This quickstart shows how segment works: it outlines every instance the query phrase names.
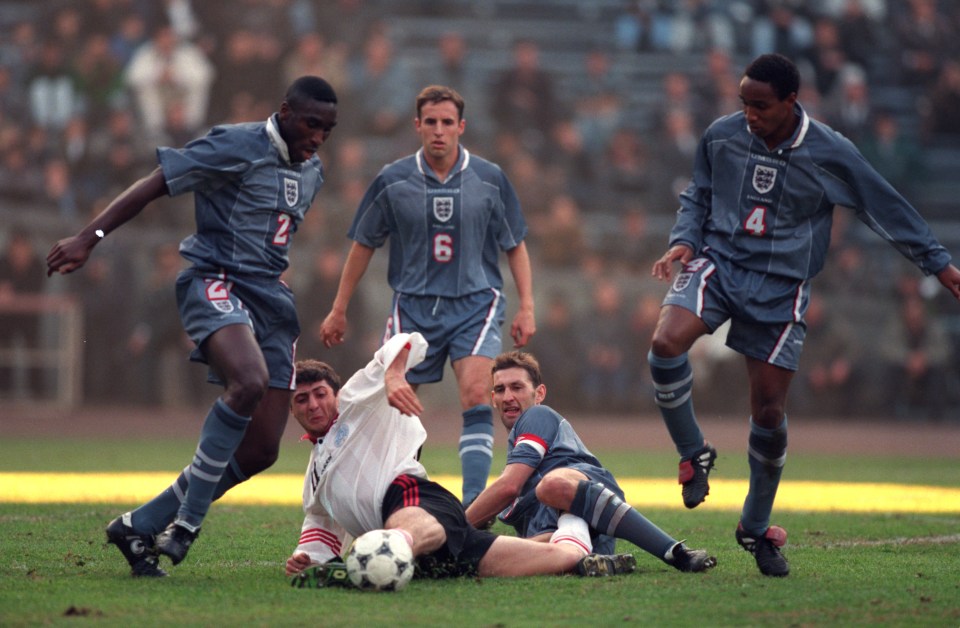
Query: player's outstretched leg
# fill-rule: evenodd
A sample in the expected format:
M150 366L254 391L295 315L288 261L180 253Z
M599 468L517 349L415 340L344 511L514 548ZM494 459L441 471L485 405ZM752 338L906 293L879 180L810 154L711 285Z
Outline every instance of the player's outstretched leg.
M251 418L237 414L222 399L218 399L213 405L205 421L194 457L189 469L188 488L176 518L156 539L157 550L171 559L174 565L179 564L200 533L200 526L209 508L222 477L243 437Z
M586 577L599 577L633 573L636 569L636 558L631 554L618 554L614 555L588 554L579 560L575 568L578 575Z
M738 526L736 532L736 540L744 549L754 555L758 567L763 575L778 577L788 576L790 570L788 562L779 549L785 545L787 537L786 530L778 526L770 526L758 535L744 530L742 522Z
M459 446L459 454L461 461L463 483L462 484L462 501L465 508L485 489L492 462L494 437L493 412L490 405L477 405L463 412L463 426Z
M131 575L135 577L166 577L168 573L159 567L155 544L155 537L151 534L142 534L132 528L130 524L130 513L125 513L109 523L106 529L107 542L116 546L131 567Z
M703 502L709 491L707 478L716 457L716 450L706 443L695 417L692 398L693 382L693 373L686 353L670 358L658 356L651 350L647 355L655 391L655 400L670 435L681 457L679 480L683 487L683 499L686 506L691 509ZM711 452L700 465L700 459L707 451Z
M690 549L685 546L684 541L679 541L670 548L664 557L664 561L682 572L701 572L706 571L716 566L717 562L716 558L709 555L706 550Z

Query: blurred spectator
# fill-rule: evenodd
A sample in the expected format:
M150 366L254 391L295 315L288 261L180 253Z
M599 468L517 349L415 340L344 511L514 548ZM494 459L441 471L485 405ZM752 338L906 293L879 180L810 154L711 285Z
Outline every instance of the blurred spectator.
M619 49L640 52L670 50L673 41L672 28L673 24L670 13L663 8L663 3L653 0L630 0L623 5L623 11L614 19L614 41Z
M899 68L899 81L902 85L916 87L923 91L932 86L936 80L941 59L949 58L954 41L958 34L954 26L947 20L938 14L936 0L908 0L901 3L892 3L891 20L895 34Z
M40 257L29 234L22 229L15 229L10 234L0 260L0 350L16 352L37 349L40 345L40 315L33 313L7 313L2 306L15 303L22 296L39 296L44 292L46 271L44 262ZM40 393L41 371L27 368L26 364L14 362L0 362L0 397L27 398L34 397Z
M822 103L821 111L824 121L853 142L859 145L868 132L871 121L871 104L869 88L863 69L853 64L846 64L841 71L836 88L826 95Z
M320 32L305 32L297 38L294 48L283 57L283 82L288 85L301 76L308 75L320 76L329 82L338 93L346 92L349 83L347 68L347 47L340 42L328 42Z
M799 59L805 50L809 49L813 41L813 30L809 21L805 15L799 12L799 6L803 3L786 0L772 0L760 3L762 11L756 15L753 22L751 56L774 52L782 54L792 59Z
M872 118L870 130L862 139L860 143L861 153L876 170L900 192L908 198L912 198L922 187L925 181L926 175L923 153L919 143L902 131L898 118L892 112L880 110Z
M648 148L637 131L626 127L620 127L612 136L604 155L606 166L599 174L599 178L609 190L619 194L642 195L649 193L652 183L652 166Z
M48 160L43 166L43 174L44 180L43 187L44 197L42 201L45 205L49 205L49 209L55 210L57 218L68 224L72 223L78 216L80 210L76 193L72 181L71 172L66 161L62 158L56 157Z
M342 244L339 248L325 246L315 254L309 271L310 277L298 291L297 310L303 328L297 346L297 355L316 357L332 364L341 364L355 371L366 365L366 348L376 349L383 331L371 318L368 305L363 290L357 290L350 302L351 342L328 347L324 346L320 330L324 315L330 308L336 295L341 272L345 258L344 248Z
M413 125L409 113L418 90L413 73L406 61L396 51L388 35L381 29L375 29L365 42L362 57L351 65L350 91L354 104L350 109L351 115L345 115L341 122L347 124L352 131L380 138L394 138L401 129L406 130Z
M946 58L943 62L935 84L929 94L928 104L922 113L926 141L935 142L958 143L960 139L960 76L960 60L953 58Z
M680 0L680 2L664 3L668 6L673 5L673 12L671 16L671 25L670 50L677 52L701 51L713 47L732 49L735 45L735 37L733 25L726 10L727 3L710 0Z
M531 248L540 262L552 268L571 270L579 266L586 247L585 233L586 228L579 206L574 198L566 194L555 194L550 201L548 212L544 218L529 225L533 236Z
M628 371L631 384L628 396L631 409L642 408L647 412L656 412L655 396L647 358L647 351L643 348L648 347L659 318L662 299L662 294L644 293L639 296L630 312L627 327L627 336L624 341L626 360L624 369Z
M652 248L649 241L648 222L646 207L638 202L630 206L620 215L616 230L610 234L608 245L604 247L604 251L611 263L616 265L628 274L637 275L648 275L652 260L650 260Z
M549 156L547 161L549 168L557 170L564 183L563 187L580 203L597 202L601 195L596 185L596 174L597 160L585 149L585 138L580 128L569 118L563 118L556 123L551 131Z
M614 73L610 56L605 50L593 49L586 53L583 78L575 84L572 106L575 122L584 140L586 150L592 155L599 155L615 130L623 121L623 102L624 86Z
M166 107L174 99L183 103L188 124L191 129L198 130L206 124L211 85L216 72L213 66L201 49L187 41L178 40L172 28L167 24L157 27L150 41L138 48L126 69L126 81L135 95L141 122L146 132L153 138L163 138Z
M538 157L542 157L547 146L547 139L556 119L556 104L553 78L540 65L540 49L535 41L523 39L513 45L512 65L495 77L492 116L500 132L516 134L525 150Z
M240 28L226 33L222 50L216 58L216 78L211 96L211 117L218 122L227 117L233 95L243 92L250 92L251 94L282 93L287 85L281 85L279 81L282 76L278 68L281 57L281 49L278 39L269 33L264 33L247 28ZM251 122L257 119L246 119Z
M146 23L143 17L135 12L124 13L117 30L112 32L110 40L110 48L113 55L122 67L126 67L139 48L149 40Z
M120 62L111 52L108 36L101 33L93 35L86 40L74 62L74 69L77 80L77 86L85 104L86 119L91 122L100 124L106 117L110 109L123 104L125 95Z
M698 117L694 120L698 136L711 123L719 117L735 112L742 107L739 97L739 85L742 69L734 67L731 52L714 46L705 53L703 69L691 77L691 86L699 105Z
M861 367L863 357L858 340L853 329L846 325L842 317L836 316L830 303L818 292L813 292L805 317L807 332L801 359L803 366L790 392L791 398L789 404L793 412L810 416L829 416L844 417L867 410L862 404L863 373Z
M830 16L836 20L840 44L848 60L865 68L871 77L873 70L879 70L874 62L878 59L878 53L888 46L888 42L884 41L881 30L881 19L885 16L886 0L840 0L841 8Z
M693 114L688 109L678 108L666 112L658 128L657 156L652 166L657 183L651 191L650 202L658 212L674 212L678 206L678 197L690 182L693 163L700 137L695 126Z
M171 287L184 264L177 243L159 245L152 255L152 268L142 296L138 301L137 315L126 343L126 349L129 361L124 371L129 375L123 389L132 390L131 399L139 403L171 407L197 404L203 399L202 378L193 376L192 369L200 366L188 366L188 357L194 345L184 331L177 311L175 291Z
M881 391L886 395L886 406L897 418L926 419L940 419L944 415L949 382L952 377L949 370L950 358L950 348L949 337L941 322L927 310L923 299L918 295L905 296L897 311L891 315L880 336L884 340L878 346L882 367Z
M34 123L43 127L61 129L73 115L81 110L81 99L76 79L69 67L64 51L60 44L52 40L46 40L41 46L37 62L29 73L27 84L31 112Z
M627 409L631 388L634 384L627 368L627 352L637 350L626 343L628 337L627 314L624 307L622 290L616 281L602 276L596 280L591 291L591 303L578 325L582 339L584 358L582 362L582 391L589 408L599 411L622 411Z
M26 148L19 144L8 144L2 155L2 167L0 167L0 197L9 202L25 203L35 201L42 194L43 174L28 157Z
M808 87L815 87L821 96L826 99L833 97L839 90L841 73L848 62L846 55L841 45L838 27L834 21L824 18L819 18L814 22L813 41L809 47L801 52L798 62L802 61L810 65L813 80L807 82Z
M580 340L583 334L576 324L575 313L571 305L571 296L562 289L555 289L550 291L546 298L546 306L541 314L542 320L538 322L538 332L531 340L527 348L540 362L545 381L550 382L546 403L557 407L590 408L583 402L581 381L584 370L583 354Z

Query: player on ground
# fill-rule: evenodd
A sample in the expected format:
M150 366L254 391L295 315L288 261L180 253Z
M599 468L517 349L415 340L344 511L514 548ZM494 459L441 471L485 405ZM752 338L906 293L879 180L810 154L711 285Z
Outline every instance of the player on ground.
M468 521L477 526L491 520L500 512L504 521L515 527L520 536L542 540L557 532L559 522L572 516L586 529L588 521L595 552L613 553L616 537L628 540L664 562L683 572L701 572L716 566L716 559L703 550L691 550L668 535L624 501L624 494L613 476L585 446L570 423L551 408L542 404L547 392L537 360L529 353L514 351L498 355L493 364L493 405L509 433L506 465L500 477L482 492L467 510Z
M384 338L403 331L421 331L431 345L425 361L407 375L412 385L441 381L447 357L457 378L464 423L460 443L464 504L469 504L486 485L493 453L493 412L487 401L491 361L502 349L501 330L506 306L497 256L504 249L518 291L519 307L510 330L516 346L523 346L536 331L530 262L524 240L527 230L514 189L499 167L468 152L459 142L465 128L464 101L456 91L445 86L428 86L417 95L414 125L422 144L420 151L384 167L365 193L348 234L354 240L345 264L332 308L320 330L327 347L342 342L346 330L348 304L376 249L391 239L388 278L395 295Z
M279 277L287 267L291 239L323 182L323 170L316 151L328 138L337 122L337 98L331 86L320 77L304 76L291 83L279 111L264 122L218 126L181 149L158 148L159 168L129 187L79 233L56 243L47 257L48 273L68 273L81 268L100 239L139 214L150 202L162 196L194 192L197 230L180 244L181 254L193 265L179 275L176 288L182 323L197 347L191 358L210 364L211 378L225 388L205 419L194 458L169 488L145 505L112 521L107 529L108 540L118 546L136 576L165 576L157 562L157 550L179 564L196 538L212 500L274 463L287 419L294 375L293 356L299 329L292 293Z
M305 476L303 498L305 516L299 544L285 565L288 577L314 566L338 560L349 540L375 529L398 529L405 533L422 574L434 577L468 575L491 576L519 576L573 572L593 576L633 572L636 563L632 555L606 556L591 553L590 535L564 530L550 543L539 543L514 537L498 536L469 525L461 502L447 490L429 479L417 455L427 435L417 415L423 411L420 401L405 377L406 371L421 362L429 349L421 333L395 335L375 353L374 359L340 388L339 378L327 364L310 360L297 362L297 383L291 411L315 444ZM312 569L313 577L323 578L322 570Z
M680 196L680 208L667 251L653 266L652 275L668 281L675 261L683 265L664 300L649 356L656 401L681 458L679 475L685 505L690 509L701 503L709 492L708 477L717 452L704 438L694 414L692 399L693 380L687 352L696 340L731 319L727 345L745 356L750 392L749 487L736 532L737 542L753 555L763 575L787 576L790 566L780 550L787 533L769 522L787 450L786 395L798 363L805 335L804 314L809 302L810 280L822 269L828 248L834 206L846 207L928 275L934 273L945 288L960 300L960 273L918 212L869 165L850 141L808 115L797 101L800 84L796 66L782 55L764 54L748 65L739 85L743 111L718 119L705 131L697 151L691 183Z

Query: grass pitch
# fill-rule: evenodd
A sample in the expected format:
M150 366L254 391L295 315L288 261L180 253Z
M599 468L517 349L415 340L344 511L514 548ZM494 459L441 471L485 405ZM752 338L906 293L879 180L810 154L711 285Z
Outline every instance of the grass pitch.
M103 528L115 515L138 504L135 500L32 504L0 497L0 626L55 625L91 621L99 625L218 625L291 626L298 625L536 626L633 624L648 626L826 626L849 625L960 626L960 508L953 508L960 485L957 460L867 458L835 460L797 455L788 461L782 495L786 503L789 488L808 482L811 490L788 508L778 502L774 519L791 534L785 551L793 571L787 579L761 577L752 559L733 541L739 506L727 505L725 483L742 500L741 482L747 477L743 452L720 452L715 487L707 503L691 512L680 507L679 488L670 476L676 464L673 454L649 452L597 452L620 478L637 477L670 487L673 506L640 505L641 511L670 534L716 553L720 566L706 574L681 574L624 542L618 549L636 553L639 570L630 576L589 580L570 576L511 579L416 581L399 594L375 594L352 591L291 589L283 575L283 562L297 542L301 522L299 477L308 455L305 445L285 447L278 465L259 481L295 482L289 504L247 505L226 501L212 507L200 539L182 565L165 565L172 577L160 580L132 579L117 549L105 544ZM121 471L154 471L168 484L192 452L193 442L36 441L5 439L0 445L0 496L12 493L25 471L79 472L81 481L93 472L116 478ZM827 497L823 482L900 496L896 501L871 513L817 508ZM428 470L437 475L456 473L456 452L439 447L426 453ZM939 512L922 512L903 504L902 496L914 493L946 507ZM637 494L627 488L630 501L643 501L643 483ZM866 483L881 481L905 486L887 489Z

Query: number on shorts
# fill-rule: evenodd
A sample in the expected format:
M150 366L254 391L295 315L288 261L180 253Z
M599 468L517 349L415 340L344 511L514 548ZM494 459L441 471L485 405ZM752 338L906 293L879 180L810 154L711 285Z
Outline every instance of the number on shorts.
M766 228L766 218L767 208L762 206L756 206L750 213L744 223L744 229L750 234L756 236L761 236L765 234Z
M206 295L209 301L214 301L229 299L229 285L222 280L217 279L213 280L207 279Z

